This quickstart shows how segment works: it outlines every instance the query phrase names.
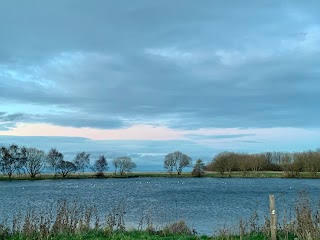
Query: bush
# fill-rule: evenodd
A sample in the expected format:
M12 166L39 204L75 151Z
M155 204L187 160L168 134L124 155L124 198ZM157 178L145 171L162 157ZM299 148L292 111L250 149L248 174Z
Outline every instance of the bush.
M203 177L205 173L204 170L205 166L204 162L200 159L199 158L193 168L192 173L191 173L193 177Z
M2 224L0 224L0 239L2 240L3 238L3 240L8 238L10 234L10 229Z
M103 172L97 172L95 175L96 178L104 178L105 176Z
M167 233L175 235L192 235L193 231L189 228L184 220L180 220L177 222L175 222L166 226L163 230L164 233Z

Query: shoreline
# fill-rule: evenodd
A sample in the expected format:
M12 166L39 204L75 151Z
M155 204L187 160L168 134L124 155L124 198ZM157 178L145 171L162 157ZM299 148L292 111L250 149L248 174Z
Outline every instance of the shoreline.
M83 173L74 173L70 174L63 178L61 175L55 175L52 173L42 174L32 178L27 174L15 175L10 178L6 175L0 175L0 181L4 181L29 180L33 181L38 180L48 180L87 179L91 179L128 178L148 178L146 177L155 178L198 178L191 175L191 172L186 172L179 175L175 173L176 174L170 174L166 172L136 172L128 173L124 175L115 175L109 172L104 174L104 176L97 176L96 173L87 172ZM230 174L226 174L222 175L217 172L206 172L202 178L281 178L304 179L319 179L320 175L313 176L310 172L302 172L297 176L288 176L285 172L279 171L260 171L258 172L246 172L245 176L242 172L233 172Z

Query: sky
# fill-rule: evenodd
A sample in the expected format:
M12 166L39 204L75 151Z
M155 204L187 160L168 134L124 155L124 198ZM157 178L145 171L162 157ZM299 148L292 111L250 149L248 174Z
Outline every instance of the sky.
M68 161L79 151L91 151L93 159L103 153L109 159L125 155L132 156L140 168L162 169L164 155L177 150L184 152L195 160L201 158L208 162L216 154L222 151L253 152L276 151L301 151L320 147L320 67L320 1L280 0L229 0L174 0L151 1L147 0L92 0L88 1L70 0L45 1L39 0L1 0L0 7L0 145L16 144L35 147L48 151L52 146L62 151Z

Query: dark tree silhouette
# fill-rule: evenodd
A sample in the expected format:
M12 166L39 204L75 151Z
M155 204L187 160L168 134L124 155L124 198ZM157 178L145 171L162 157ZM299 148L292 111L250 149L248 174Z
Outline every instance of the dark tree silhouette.
M82 172L84 172L85 168L88 167L89 167L90 161L89 156L90 158L90 153L87 153L83 151L83 152L78 153L75 157L73 162L77 169L77 171Z
M115 175L118 168L119 169L119 173L122 177L126 172L131 172L132 170L132 169L136 168L136 164L133 162L132 161L130 157L120 157L113 160L113 164L115 167Z
M36 175L41 173L45 166L45 162L46 156L44 152L44 151L36 149L37 148L26 148L25 154L26 158L24 164L24 166L31 178L35 178Z
M108 164L106 159L104 155L101 155L94 163L93 167L92 165L92 170L96 172L97 174L97 176L103 176L105 171L107 171L108 167Z
M199 158L196 162L196 163L193 168L192 172L192 176L197 177L203 177L205 173L204 170L205 166L204 162L200 159Z
M0 169L5 175L6 173L11 180L12 174L18 170L22 169L23 166L25 161L25 150L27 150L23 147L19 149L18 145L13 144L8 147L4 147L4 146L0 148Z
M56 148L51 148L47 156L47 163L49 167L53 170L54 174L58 173L57 172L57 168L59 164L63 161L63 154L59 152Z
M63 178L65 178L69 173L74 172L77 170L76 166L74 165L75 164L69 161L66 161L62 160L57 166L57 172L62 175Z
M174 168L179 176L184 168L192 165L192 160L189 156L178 151L175 151L175 152L167 154L165 157L164 162L164 168L171 174L173 170Z

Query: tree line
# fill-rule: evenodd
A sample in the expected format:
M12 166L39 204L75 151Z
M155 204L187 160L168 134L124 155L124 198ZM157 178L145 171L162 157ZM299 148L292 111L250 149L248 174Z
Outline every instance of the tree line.
M201 177L205 175L205 170L210 171L218 172L222 175L228 174L230 177L232 172L238 171L242 172L244 177L250 171L256 172L263 171L282 171L289 177L297 177L302 172L309 172L315 177L320 170L320 147L319 149L293 153L287 152L271 152L248 154L250 153L224 152L217 154L206 166L203 160L199 159L192 166L192 159L187 154L177 151L167 154L164 158L164 167L171 176L174 172L179 176L186 167L193 167L191 174L196 177ZM77 153L73 160L69 161L64 159L64 155L55 148L51 148L48 154L36 148L19 147L18 145L13 144L7 147L3 146L0 149L0 171L4 174L11 178L13 174L29 174L32 179L42 173L45 168L50 168L55 175L61 175L64 179L69 173L76 172L83 172L89 168L96 173L96 177L103 177L108 168L108 162L105 156L101 155L90 165L90 154L84 151ZM113 174L122 176L136 168L136 165L130 157L125 156L113 159L112 164L114 168Z
M20 147L15 144L8 146L2 146L0 149L0 171L11 179L14 174L29 174L31 178L34 178L42 173L45 168L49 168L56 175L61 175L64 179L69 174L73 172L84 173L84 171L89 168L95 172L97 177L103 177L105 172L108 170L108 162L105 156L101 155L90 165L90 154L84 151L77 153L72 161L68 161L64 159L64 155L55 148L51 148L47 154L42 150L35 148ZM167 154L164 159L164 168L171 174L175 171L179 176L185 167L192 167L192 159L187 155L176 150L175 152ZM126 157L119 157L112 160L112 164L114 168L113 174L122 176L136 168L136 165L130 157L124 156ZM198 177L204 176L205 163L199 158L193 168L192 175Z
M256 172L261 171L283 171L287 177L297 177L302 172L309 172L315 177L320 170L320 147L319 149L306 151L302 152L270 152L250 154L246 153L226 152L222 152L215 156L211 162L207 164L206 169L210 171L214 171L218 172L222 175L228 174L230 176L233 171L241 171L244 177L248 171L252 171Z
M182 172L185 167L191 167L192 165L192 159L188 155L183 153L179 151L175 151L166 155L164 159L164 167L171 176L174 171L178 174L176 175L181 175ZM204 176L205 170L205 164L202 159L198 159L193 167L193 169L191 173L193 177L200 177Z
M76 155L72 161L68 161L64 159L64 155L55 148L52 148L47 154L42 150L35 148L20 147L15 144L8 146L2 146L0 149L0 171L11 179L13 174L29 174L31 178L35 178L37 175L41 174L46 167L51 169L55 175L60 174L64 179L70 172L84 172L86 168L90 168L95 172L97 177L103 176L104 172L108 170L108 163L105 155L100 155L94 162L92 166L90 163L90 154L83 151L76 154ZM122 176L136 168L136 165L131 158L126 156L124 157L119 157L112 160L112 164L115 168L114 175L118 174Z

